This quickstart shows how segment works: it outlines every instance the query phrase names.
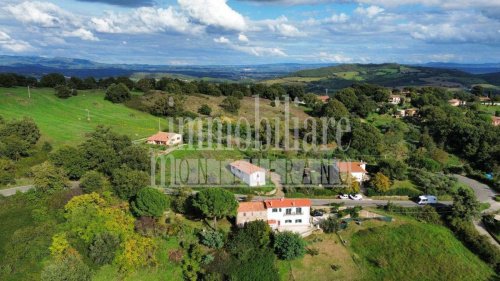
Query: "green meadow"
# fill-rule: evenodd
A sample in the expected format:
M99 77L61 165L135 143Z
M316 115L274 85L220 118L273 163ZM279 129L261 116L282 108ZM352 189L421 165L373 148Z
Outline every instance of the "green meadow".
M158 118L146 113L135 110L119 104L114 104L104 99L104 92L99 90L79 91L77 96L66 99L60 99L55 96L53 89L31 89L31 98L29 98L27 88L0 88L0 115L7 119L30 117L35 120L41 130L42 136L42 141L50 141L54 147L62 145L80 143L85 134L94 130L96 126L104 124L111 127L116 131L129 136L132 140L144 138L158 131ZM162 119L162 128L166 127L166 121Z

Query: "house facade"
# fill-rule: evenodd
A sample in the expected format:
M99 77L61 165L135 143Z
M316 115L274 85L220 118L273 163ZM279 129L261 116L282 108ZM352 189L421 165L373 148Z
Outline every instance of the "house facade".
M330 97L326 95L321 95L323 96L318 96L318 98L321 102L326 103L329 101Z
M182 136L181 134L165 132L158 132L158 133L147 138L147 142L148 144L159 145L169 146L176 145L182 143Z
M451 99L449 100L448 101L449 105L456 107L463 105L465 105L465 102L461 100L457 99Z
M353 179L360 183L364 181L368 180L368 178L366 168L366 163L364 162L337 162L337 167L340 174L350 174Z
M241 227L246 223L251 221L262 220L268 223L268 224L273 230L282 231L286 230L300 232L311 226L311 219L310 215L311 203L311 199L302 199L280 198L254 202L241 202L239 205L236 220L237 225Z
M399 95L391 95L388 100L389 103L396 105L400 104L400 103L402 99L403 98Z
M266 183L266 170L260 167L243 160L239 160L232 163L228 165L232 174L233 174L242 181L251 187L264 186Z

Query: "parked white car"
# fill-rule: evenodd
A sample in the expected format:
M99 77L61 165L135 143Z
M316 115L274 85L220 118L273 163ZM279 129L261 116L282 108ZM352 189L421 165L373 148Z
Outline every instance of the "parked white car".
M342 199L349 199L349 195L345 194L341 194L337 196L339 197L337 198Z
M355 200L362 200L363 198L361 194L350 194L349 197L350 199Z
M432 195L423 195L419 196L419 201L418 203L419 205L434 204L438 202L437 199L437 197Z

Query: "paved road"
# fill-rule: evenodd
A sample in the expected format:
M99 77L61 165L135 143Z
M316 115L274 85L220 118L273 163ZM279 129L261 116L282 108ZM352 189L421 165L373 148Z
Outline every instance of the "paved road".
M489 203L490 207L482 212L484 213L493 212L500 210L500 202L497 202L493 199L497 193L492 189L486 185L473 179L468 178L460 175L454 175L454 177L458 179L458 181L467 185L473 190L479 202ZM476 219L473 223L476 229L479 233L488 237L492 244L500 248L500 246L496 240L489 233L480 219Z
M10 196L14 195L18 192L22 192L23 193L28 191L29 190L34 188L34 185L28 185L24 186L20 186L6 189L1 189L0 191L0 195L7 197ZM70 188L76 188L79 186L79 182L77 181L71 181L70 184L71 185Z
M21 186L5 189L0 190L0 195L5 196L11 196L17 193L18 191L23 193L35 187L32 185L27 185L25 186Z

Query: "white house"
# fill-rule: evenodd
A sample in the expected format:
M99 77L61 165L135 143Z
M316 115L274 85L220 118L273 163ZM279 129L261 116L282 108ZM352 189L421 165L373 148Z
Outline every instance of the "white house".
M147 143L150 144L159 145L170 146L182 143L182 136L181 134L165 132L159 132L147 138Z
M230 170L233 174L251 187L262 186L266 185L266 170L260 167L243 160L239 160L229 164Z
M359 182L360 183L368 179L367 174L366 167L366 163L364 162L338 162L336 163L340 174L344 174L349 173L353 179Z
M241 202L239 205L236 220L237 226L242 226L246 223L252 221L261 220L266 221L273 230L283 231L288 230L302 233L310 228L311 224L310 212L311 204L311 199L298 199L281 198L279 199L272 199L255 202Z
M403 98L399 95L391 95L388 100L389 103L396 105L400 104L400 103L402 99Z

